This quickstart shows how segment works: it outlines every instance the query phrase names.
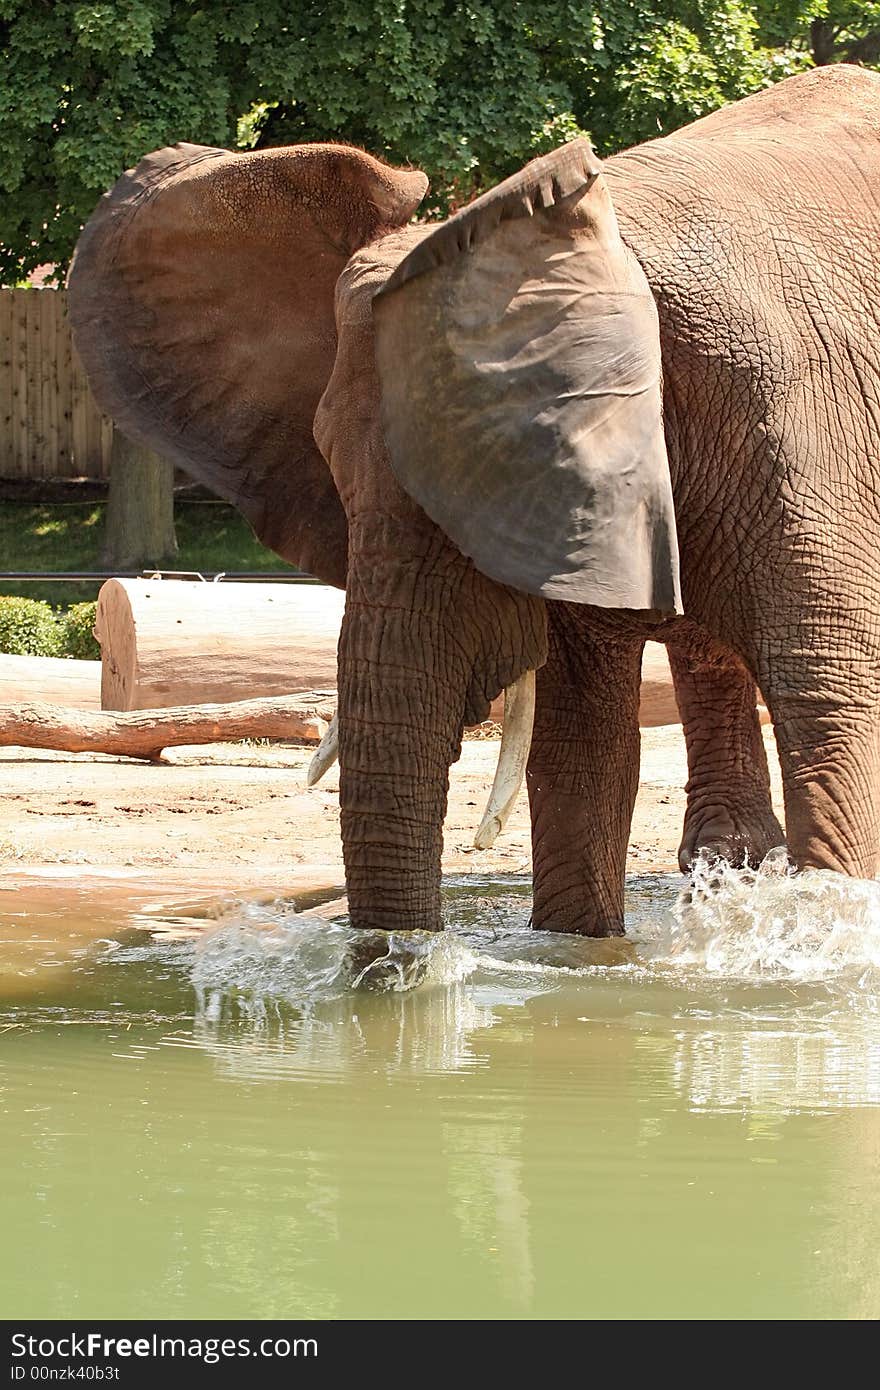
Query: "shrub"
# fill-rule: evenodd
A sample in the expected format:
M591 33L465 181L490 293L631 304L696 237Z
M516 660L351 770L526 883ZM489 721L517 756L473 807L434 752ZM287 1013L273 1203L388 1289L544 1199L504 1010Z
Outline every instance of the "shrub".
M17 597L0 597L0 652L10 654L40 656L58 656L62 649L62 633L57 617L50 605L43 601Z
M66 656L79 659L100 659L101 653L99 644L94 636L93 630L96 618L96 601L73 604L60 619L62 652Z

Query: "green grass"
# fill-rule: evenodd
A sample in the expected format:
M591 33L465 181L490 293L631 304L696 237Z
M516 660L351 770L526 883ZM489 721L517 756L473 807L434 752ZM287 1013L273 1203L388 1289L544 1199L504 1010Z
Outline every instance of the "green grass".
M39 504L19 502L0 502L0 571L68 571L104 569L99 560L105 502L85 502ZM182 570L215 571L290 571L290 567L257 542L244 518L223 503L179 500L174 507L179 553L171 568ZM84 583L12 583L0 580L0 593L38 599L65 606L96 598L100 585Z

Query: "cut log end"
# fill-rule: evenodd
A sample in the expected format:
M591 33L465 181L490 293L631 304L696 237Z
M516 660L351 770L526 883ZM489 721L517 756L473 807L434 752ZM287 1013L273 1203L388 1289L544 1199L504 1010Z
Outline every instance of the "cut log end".
M314 584L256 584L112 579L101 586L95 630L102 651L101 708L125 711L201 705L211 702L229 702L334 688L336 684L336 648L345 598L341 591Z

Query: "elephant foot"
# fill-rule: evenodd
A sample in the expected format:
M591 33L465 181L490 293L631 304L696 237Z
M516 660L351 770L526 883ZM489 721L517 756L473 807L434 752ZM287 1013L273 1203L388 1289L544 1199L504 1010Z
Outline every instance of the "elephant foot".
M589 904L577 904L566 910L542 911L536 903L532 919L532 927L536 930L599 939L625 936L625 930L622 912L604 912Z
M425 932L388 932L377 930L355 931L347 948L344 968L351 988L380 993L389 992L407 992L423 982L427 974L431 943L436 934Z
M766 807L747 813L716 804L687 811L678 858L682 873L689 873L698 855L724 859L734 867L760 864L770 851L785 844L785 835L773 811Z

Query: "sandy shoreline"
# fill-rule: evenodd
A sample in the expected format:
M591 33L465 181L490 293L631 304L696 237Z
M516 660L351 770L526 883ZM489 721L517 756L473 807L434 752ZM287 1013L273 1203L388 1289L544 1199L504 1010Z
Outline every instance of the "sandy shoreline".
M19 749L0 749L4 794L0 808L0 887L12 887L22 875L42 874L48 883L99 879L137 894L211 894L218 891L296 891L343 883L338 817L338 776L335 768L316 789L305 790L305 771L313 751L307 748L230 745L169 751L167 764L146 764L100 756L46 753ZM443 863L446 874L528 872L530 867L528 804L523 791L506 830L490 851L474 852L471 842L493 777L498 742L465 741L461 760L452 769ZM674 872L684 810L685 752L680 725L642 729L642 772L627 864L631 872ZM765 729L778 811L782 808L771 730Z

